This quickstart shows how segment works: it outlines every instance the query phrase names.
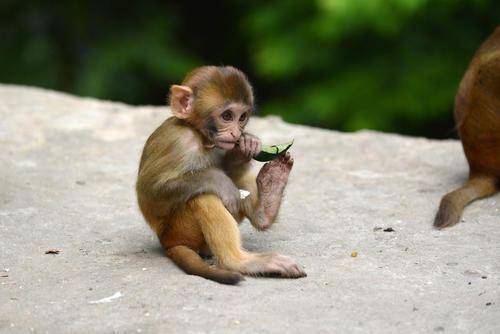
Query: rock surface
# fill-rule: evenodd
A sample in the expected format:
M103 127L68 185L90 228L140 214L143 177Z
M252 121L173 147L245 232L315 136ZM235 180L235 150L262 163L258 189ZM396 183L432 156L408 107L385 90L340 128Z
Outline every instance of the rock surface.
M198 277L185 275L164 256L155 237L143 221L135 202L134 185L140 151L149 133L169 115L167 107L135 107L20 86L0 85L0 332L142 333L309 333L356 332L389 333L423 332L486 333L500 332L500 195L476 202L467 208L461 224L444 231L434 230L431 225L440 197L463 182L467 175L467 167L459 141L437 141L364 131L348 134L287 124L276 118L253 119L250 128L267 143L284 142L293 137L296 143L292 149L296 162L278 222L270 232L258 233L245 222L241 228L246 249L262 251L276 250L293 257L305 267L309 277L297 280L249 278L237 287L219 285ZM59 254L44 254L51 249L59 250ZM394 232L383 232L391 226Z

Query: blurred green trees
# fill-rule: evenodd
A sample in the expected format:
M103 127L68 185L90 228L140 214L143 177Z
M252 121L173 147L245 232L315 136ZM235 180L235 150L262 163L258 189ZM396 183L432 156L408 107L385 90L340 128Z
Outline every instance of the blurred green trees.
M4 0L0 6L0 82L34 85L86 95L138 104L163 104L169 84L180 81L189 68L203 64L233 64L246 72L255 86L261 113L282 115L287 121L343 130L367 128L435 137L453 136L452 108L454 95L459 81L474 51L500 21L500 2L492 0L295 0L257 1L185 2L150 1L139 3L84 1L57 2Z

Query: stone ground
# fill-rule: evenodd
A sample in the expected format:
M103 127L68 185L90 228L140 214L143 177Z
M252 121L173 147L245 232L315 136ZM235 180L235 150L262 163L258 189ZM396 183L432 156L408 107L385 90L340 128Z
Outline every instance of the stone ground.
M405 333L411 332L500 333L500 195L476 202L466 210L463 223L444 231L434 230L431 225L440 197L466 180L467 169L459 141L438 141L365 131L348 134L287 124L276 118L253 119L251 127L267 144L296 139L292 151L296 161L278 223L267 233L258 233L245 223L241 228L246 248L257 251L276 250L293 257L305 267L309 277L297 280L250 278L238 286L226 286L182 273L163 254L156 239L143 221L135 202L134 185L140 151L149 133L169 115L166 107L135 107L20 86L0 85L0 333L112 332L123 333L332 333L336 332ZM60 254L44 254L51 249L58 249ZM390 226L394 232L382 231Z

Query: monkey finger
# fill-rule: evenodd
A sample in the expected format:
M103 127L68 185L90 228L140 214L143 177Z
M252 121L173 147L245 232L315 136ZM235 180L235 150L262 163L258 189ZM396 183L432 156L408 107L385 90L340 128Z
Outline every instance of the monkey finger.
M244 145L241 149L241 153L242 151L243 156L245 156L245 158L250 159L251 157L249 151L250 151L249 147L251 143L249 138L245 138L244 143Z
M245 137L246 136L242 135L239 140L239 147L242 152L246 151L245 150Z
M249 149L247 150L251 150L249 151L253 150L254 140L253 138L248 138L247 142L248 142L247 148Z
M261 150L262 144L261 146L261 142L257 137L255 145L254 154L255 156L259 154Z
M252 157L253 153L253 140L252 138L248 138L246 148L246 154L249 159Z
M251 150L251 154L252 156L256 156L258 153L257 148L258 150L258 142L254 137L252 140Z

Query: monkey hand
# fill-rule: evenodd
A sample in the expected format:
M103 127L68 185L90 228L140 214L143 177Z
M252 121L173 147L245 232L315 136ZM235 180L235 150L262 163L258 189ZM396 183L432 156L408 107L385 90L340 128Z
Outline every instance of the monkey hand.
M240 210L241 195L239 191L236 187L232 186L234 187L224 187L223 191L219 191L218 194L219 197L226 208L233 216L237 216Z
M239 190L234 183L223 171L215 169L209 169L197 175L200 179L203 185L199 190L199 193L212 193L219 197L226 209L234 216L238 215L240 208L241 196Z
M238 146L235 147L236 155L242 160L247 161L251 160L254 156L258 155L262 147L261 140L257 137L251 134L247 133L243 133L239 140Z
M234 183L223 171L216 169L208 169L204 171L190 176L191 183L195 183L200 182L201 185L197 191L199 194L204 193L212 193L216 195L231 214L236 217L240 210L241 197L239 190Z

